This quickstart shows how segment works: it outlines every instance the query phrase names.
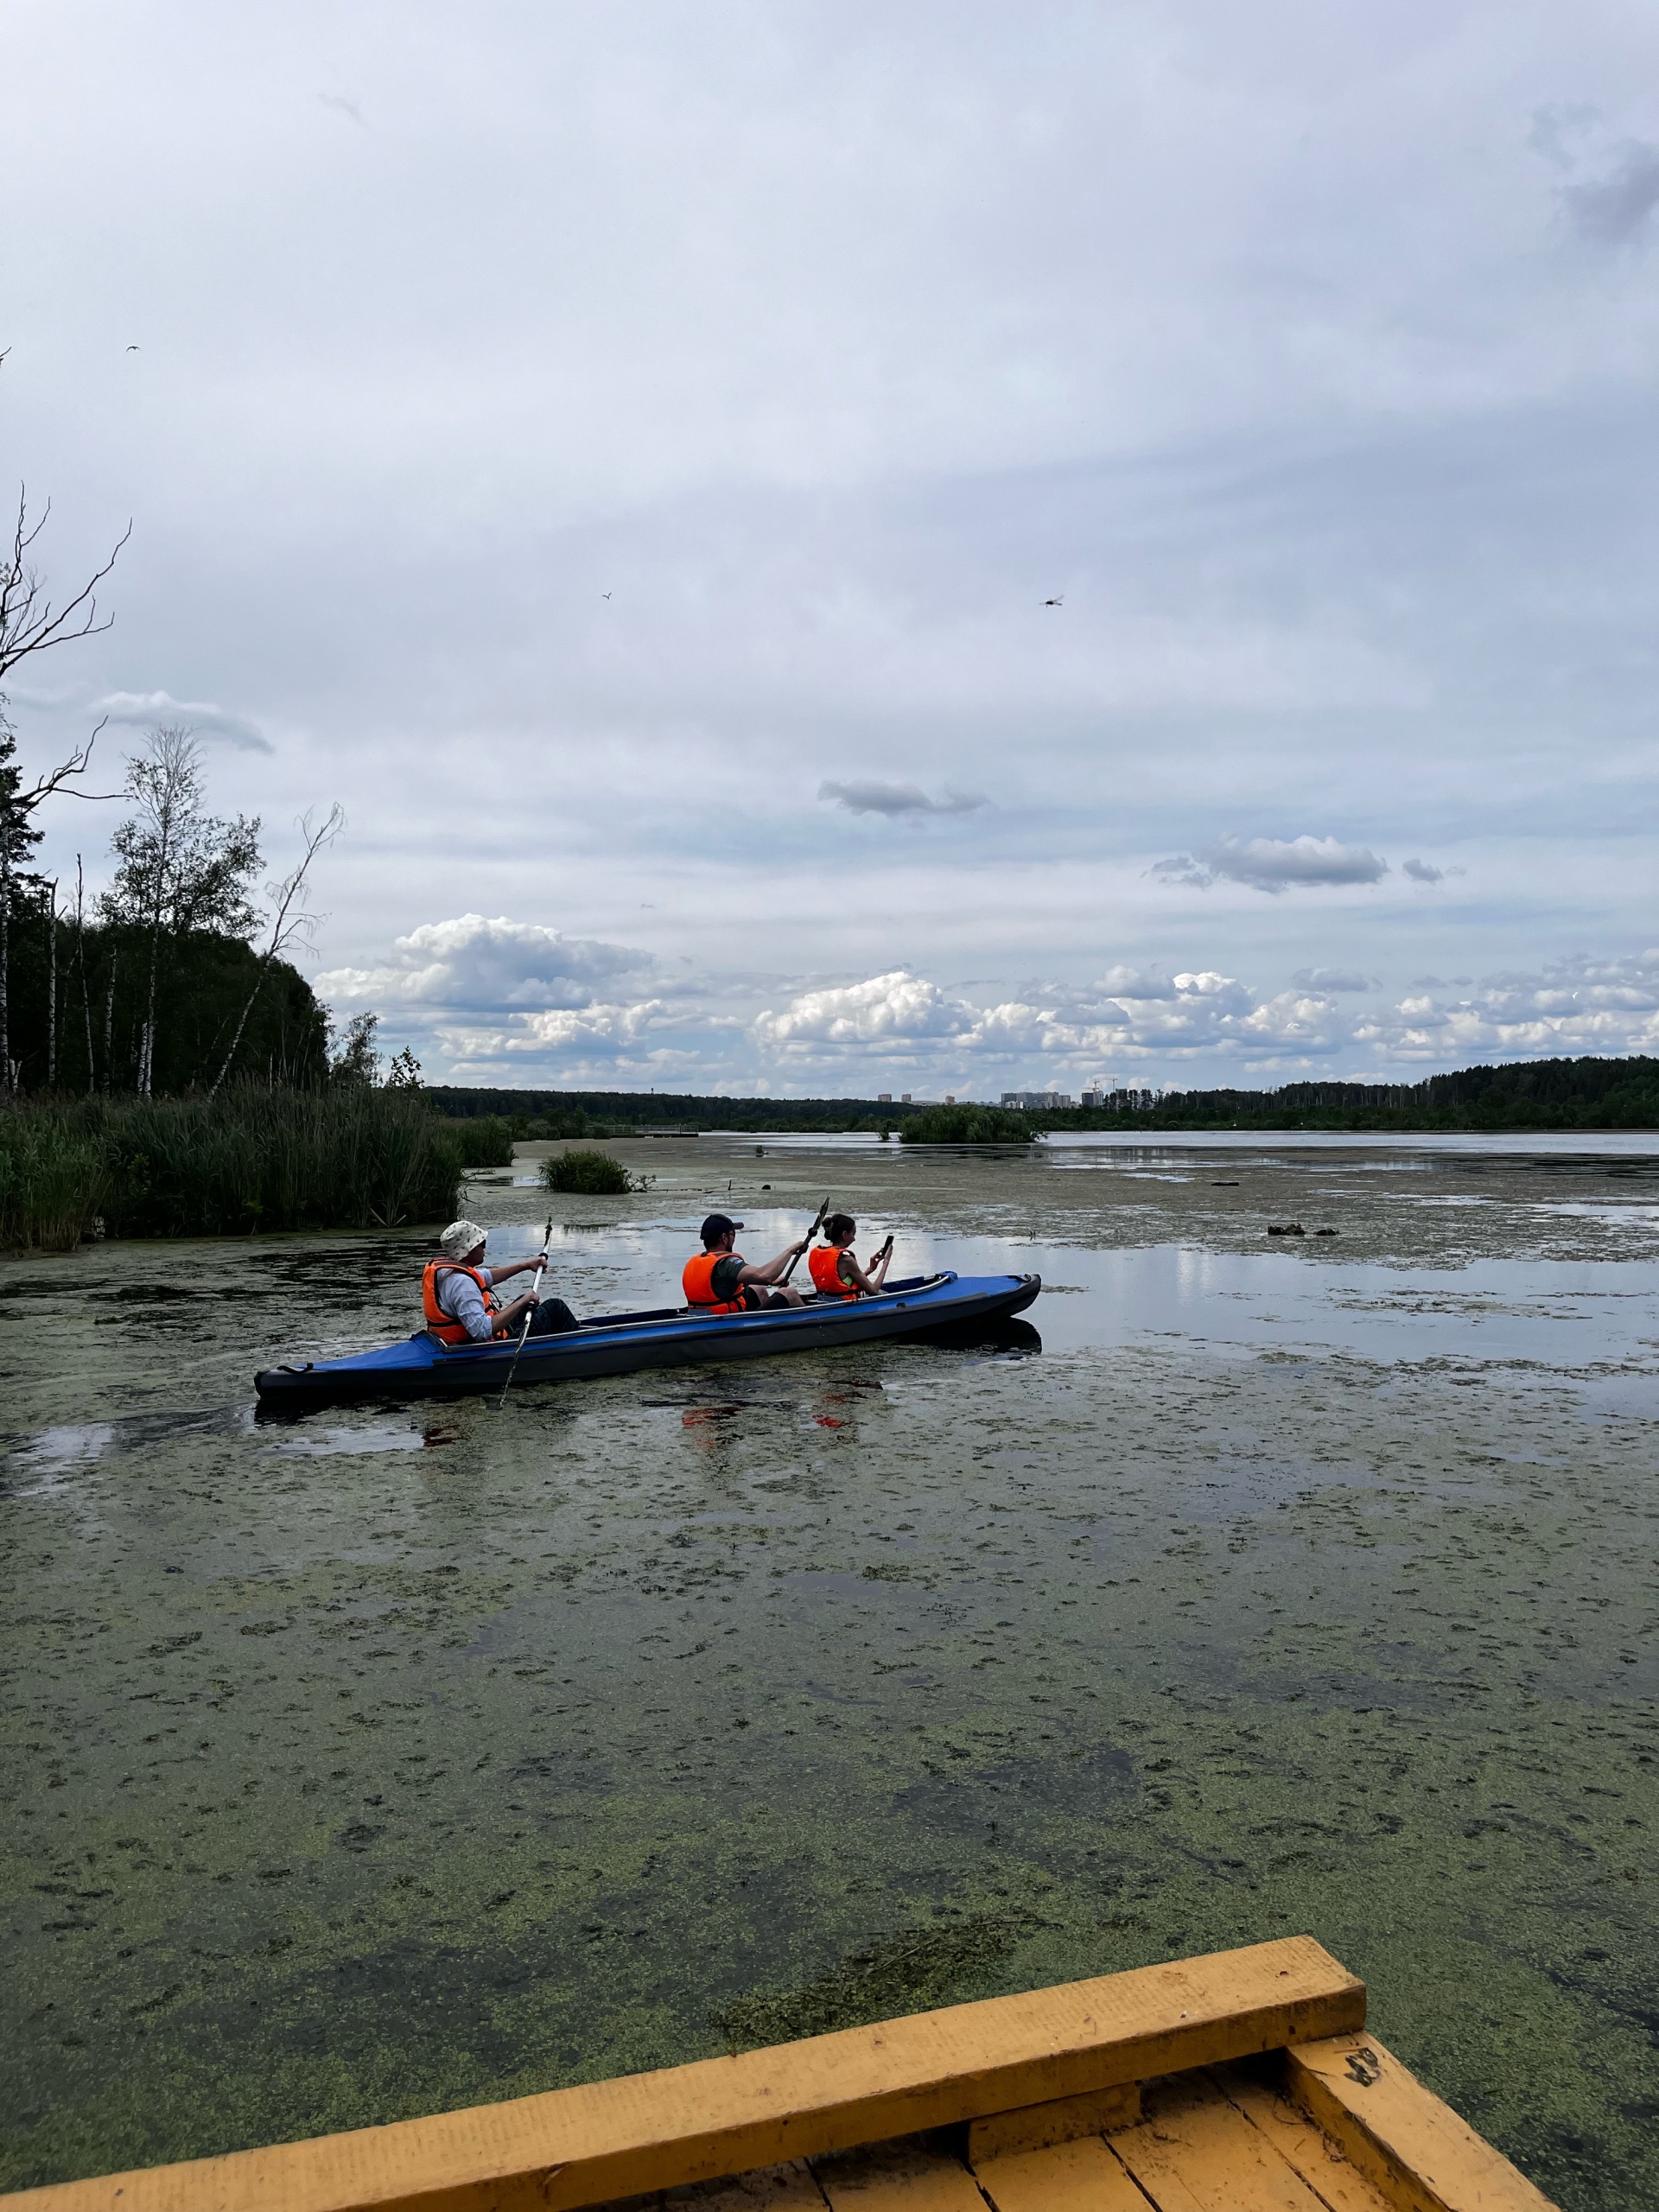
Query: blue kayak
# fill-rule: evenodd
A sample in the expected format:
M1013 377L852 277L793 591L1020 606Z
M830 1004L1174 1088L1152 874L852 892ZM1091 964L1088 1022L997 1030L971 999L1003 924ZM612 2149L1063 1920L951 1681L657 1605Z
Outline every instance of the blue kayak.
M799 1308L704 1316L680 1308L607 1315L582 1321L574 1332L526 1340L513 1377L514 1390L528 1384L626 1373L640 1370L722 1361L985 1326L1019 1313L1033 1302L1042 1287L1038 1275L968 1277L947 1272L890 1284L876 1298L820 1302L809 1298ZM259 1370L254 1380L261 1403L323 1402L421 1395L456 1395L501 1389L514 1355L512 1340L446 1346L422 1329L399 1344L346 1357Z

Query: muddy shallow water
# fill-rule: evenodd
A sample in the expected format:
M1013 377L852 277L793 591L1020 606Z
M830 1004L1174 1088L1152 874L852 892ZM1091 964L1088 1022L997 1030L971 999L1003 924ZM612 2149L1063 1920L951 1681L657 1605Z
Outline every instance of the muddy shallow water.
M1370 1982L1376 2030L1568 2208L1659 2206L1655 1548L1659 1440L1659 1162L1634 1153L1058 1147L1028 1158L743 1141L630 1144L655 1187L632 1200L559 1199L556 1287L585 1311L659 1300L708 1205L730 1198L757 1257L804 1225L826 1188L916 1262L1043 1272L1039 1352L879 1347L516 1393L512 1400L254 1419L253 1367L403 1334L423 1243L411 1235L118 1247L0 1266L0 1524L5 1530L7 2051L0 2180L11 2186L392 2118L1280 1933L1308 1929ZM504 1256L534 1249L543 1200L506 1177L475 1181L467 1203Z

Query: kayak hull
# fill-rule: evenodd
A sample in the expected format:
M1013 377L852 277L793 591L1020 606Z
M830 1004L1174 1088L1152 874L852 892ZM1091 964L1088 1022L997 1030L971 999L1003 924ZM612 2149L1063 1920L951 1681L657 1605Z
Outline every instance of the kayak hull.
M964 1277L945 1273L894 1284L877 1298L734 1315L696 1316L677 1309L596 1317L568 1333L526 1340L512 1377L513 1390L537 1384L916 1337L989 1326L1024 1311L1041 1292L1039 1275ZM399 1344L346 1358L281 1366L258 1371L254 1382L262 1406L299 1405L412 1396L452 1396L500 1391L513 1363L513 1343L442 1346L423 1330Z

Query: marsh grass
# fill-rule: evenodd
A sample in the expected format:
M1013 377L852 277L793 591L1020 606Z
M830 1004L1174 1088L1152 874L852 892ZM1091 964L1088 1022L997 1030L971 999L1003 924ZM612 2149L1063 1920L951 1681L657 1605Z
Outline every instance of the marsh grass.
M101 1215L110 1235L132 1236L208 1236L305 1229L393 1227L404 1223L442 1220L453 1211L464 1166L459 1146L416 1093L359 1086L307 1092L248 1087L224 1092L216 1099L90 1101L13 1106L0 1113L0 1244L8 1249L73 1249Z
M108 1179L99 1147L54 1117L13 1109L0 1116L0 1249L73 1249L89 1234L105 1202Z

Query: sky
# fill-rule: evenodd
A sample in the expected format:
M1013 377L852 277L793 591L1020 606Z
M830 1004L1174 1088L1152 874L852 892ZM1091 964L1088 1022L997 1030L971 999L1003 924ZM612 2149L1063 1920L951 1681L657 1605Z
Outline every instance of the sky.
M113 626L16 672L9 710L32 769L107 717L92 785L116 790L124 753L162 722L196 731L216 811L258 814L273 874L297 850L297 817L340 801L349 826L317 864L309 976L341 1021L367 1008L435 1080L815 1096L1386 1078L1552 1053L1659 1052L1659 918L1654 912L1659 660L1659 15L1631 0L1046 5L616 0L447 7L11 0L0 101L9 207L0 264L0 474L52 512L36 552L51 582L72 587L133 526L100 601ZM100 881L119 803L55 803L46 864Z

